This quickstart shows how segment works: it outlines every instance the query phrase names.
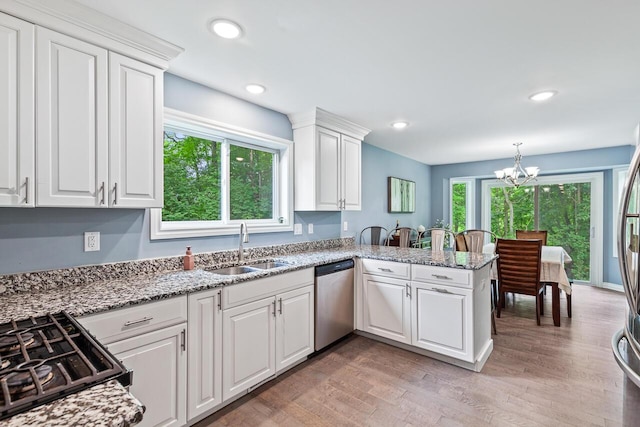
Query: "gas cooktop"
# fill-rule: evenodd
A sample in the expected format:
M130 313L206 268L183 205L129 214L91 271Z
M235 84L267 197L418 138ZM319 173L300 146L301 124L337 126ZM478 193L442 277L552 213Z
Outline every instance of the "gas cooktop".
M59 313L11 321L0 325L0 419L4 419L16 414L112 379L118 379L123 386L130 386L133 374L66 312Z

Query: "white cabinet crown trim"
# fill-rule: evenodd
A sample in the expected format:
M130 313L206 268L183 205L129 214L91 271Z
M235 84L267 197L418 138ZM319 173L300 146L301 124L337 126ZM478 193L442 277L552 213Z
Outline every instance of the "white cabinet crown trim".
M288 117L294 130L303 127L314 125L321 126L353 137L362 141L365 136L371 132L371 130L357 124L327 111L316 107L316 109L308 112L289 114Z

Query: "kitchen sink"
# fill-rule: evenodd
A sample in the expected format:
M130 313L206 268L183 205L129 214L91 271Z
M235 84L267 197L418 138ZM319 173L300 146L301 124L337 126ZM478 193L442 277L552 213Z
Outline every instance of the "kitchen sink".
M216 274L223 275L234 275L250 273L258 271L258 269L247 266L234 266L230 267L215 269L207 269L205 270Z
M257 269L271 269L286 266L289 264L279 262L269 261L270 262L265 262L253 264L250 264L249 267Z

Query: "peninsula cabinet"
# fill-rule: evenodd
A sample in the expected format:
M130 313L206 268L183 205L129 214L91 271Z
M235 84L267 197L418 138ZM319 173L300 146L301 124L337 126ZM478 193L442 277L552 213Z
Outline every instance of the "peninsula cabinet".
M308 269L260 279L224 288L222 292L223 382L223 397L224 401L244 392L303 360L314 351L314 302L313 269Z
M34 25L0 12L0 64L4 64L0 68L0 206L33 207L35 203L34 190L35 177L34 106Z
M371 131L337 116L318 108L310 113L289 115L294 130L295 162L295 175L294 190L296 210L332 211L339 210L361 210L361 145L363 138Z
M363 294L364 300L363 309L364 319L363 330L370 333L399 342L411 344L411 313L410 286L409 281L365 274L363 278Z
M36 27L37 182L37 205L64 207L124 207L137 208L162 207L162 70L109 51L103 48L45 28Z

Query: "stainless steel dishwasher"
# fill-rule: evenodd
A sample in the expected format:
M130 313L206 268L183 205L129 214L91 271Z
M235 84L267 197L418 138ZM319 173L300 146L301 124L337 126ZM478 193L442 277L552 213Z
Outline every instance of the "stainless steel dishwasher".
M315 350L317 351L325 347L348 334L354 330L354 261L351 259L315 267Z

